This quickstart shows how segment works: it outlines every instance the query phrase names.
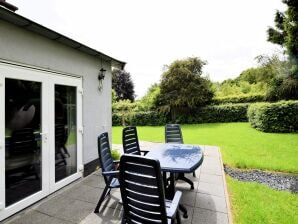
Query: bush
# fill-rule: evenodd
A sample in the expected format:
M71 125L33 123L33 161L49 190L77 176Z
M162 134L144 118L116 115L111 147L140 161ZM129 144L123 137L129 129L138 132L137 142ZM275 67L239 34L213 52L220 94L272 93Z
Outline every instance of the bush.
M226 104L224 105L218 105L208 106L200 108L197 109L190 114L186 114L177 116L177 120L174 122L181 123L186 123L190 124L197 123L207 123L228 122L244 122L248 120L247 117L247 111L249 104Z
M298 101L282 101L275 103L259 103L253 104L249 107L248 112L249 121L251 124L251 126L261 131L268 132L298 132Z
M217 97L213 98L212 103L215 104L219 104L236 103L248 103L257 102L261 102L265 101L265 96L260 94L255 94L257 95L233 95L225 97Z
M120 113L113 113L112 119L113 123L113 126L130 125L138 126L137 125L143 126L148 125L152 126L163 125L166 123L166 119L167 115L166 114L162 114L154 111L148 111L146 112L140 112Z

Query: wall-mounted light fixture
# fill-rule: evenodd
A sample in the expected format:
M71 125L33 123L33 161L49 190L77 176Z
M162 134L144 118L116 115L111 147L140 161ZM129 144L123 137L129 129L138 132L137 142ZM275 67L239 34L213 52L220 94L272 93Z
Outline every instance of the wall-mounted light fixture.
M103 68L102 69L101 67L100 72L98 76L99 84L99 89L101 92L103 85L102 83L105 77L106 70Z

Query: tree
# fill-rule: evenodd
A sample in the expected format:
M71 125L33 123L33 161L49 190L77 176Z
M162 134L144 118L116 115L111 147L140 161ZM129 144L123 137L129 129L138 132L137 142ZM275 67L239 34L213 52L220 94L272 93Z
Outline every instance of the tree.
M116 97L117 101L127 99L133 102L135 98L134 85L130 75L131 74L123 70L115 69L112 72L112 89L114 89L116 93Z
M211 101L213 94L211 90L211 82L206 78L202 78L202 69L206 62L197 57L193 57L182 60L177 60L168 66L167 66L165 71L162 75L160 86L160 98L161 110L171 112L173 122L176 118L176 114L180 112L184 109L191 109L195 107L204 105Z
M286 52L289 57L289 72L286 72L280 76L277 77L272 81L269 92L267 96L269 100L292 99L298 99L298 0L284 0L283 1L288 7L286 11L284 12L277 11L275 18L275 28L270 27L267 31L268 33L268 41L273 43L278 44L285 48Z

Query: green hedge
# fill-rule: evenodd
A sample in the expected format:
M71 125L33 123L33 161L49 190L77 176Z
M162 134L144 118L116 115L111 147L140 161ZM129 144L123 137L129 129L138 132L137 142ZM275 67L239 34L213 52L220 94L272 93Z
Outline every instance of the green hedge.
M216 105L220 104L235 103L247 103L260 102L264 102L265 100L265 96L263 95L240 95L238 96L234 96L220 97L216 97L212 99L212 104Z
M130 125L131 125L138 126L136 125L143 126L147 125L151 126L164 125L166 122L166 115L153 111L149 111L145 112L140 112L120 113L113 113L112 119L113 123L113 126Z
M247 111L249 104L226 104L224 105L218 105L208 106L201 108L196 109L195 111L190 114L186 115L182 115L178 116L176 122L179 123L191 124L198 123L207 123L228 122L244 122L248 120L247 117Z
M251 126L261 131L268 132L298 132L298 101L282 101L275 103L259 103L253 104L249 107L248 112L249 121L251 124Z
M247 111L249 104L228 104L224 105L220 105L208 106L201 108L195 109L190 113L176 116L176 121L170 121L168 114L162 114L154 111L142 112L118 113L113 113L113 126L118 126L123 124L123 120L125 125L163 125L168 122L182 123L186 124L203 123L229 122L242 122L247 121Z

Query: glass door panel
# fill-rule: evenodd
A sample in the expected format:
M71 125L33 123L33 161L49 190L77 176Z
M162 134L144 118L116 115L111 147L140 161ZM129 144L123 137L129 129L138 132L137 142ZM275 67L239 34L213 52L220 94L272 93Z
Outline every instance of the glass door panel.
M73 86L59 85L56 84L54 89L55 95L55 183L70 176L73 174L77 173L77 108L77 88Z
M42 150L41 137L42 124L41 119L42 118L41 109L42 83L40 82L19 80L20 79L5 78L5 201L6 207L11 205L37 192L42 190L42 183L41 154Z

